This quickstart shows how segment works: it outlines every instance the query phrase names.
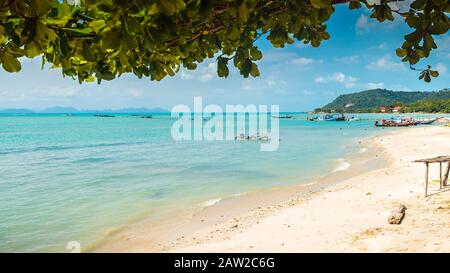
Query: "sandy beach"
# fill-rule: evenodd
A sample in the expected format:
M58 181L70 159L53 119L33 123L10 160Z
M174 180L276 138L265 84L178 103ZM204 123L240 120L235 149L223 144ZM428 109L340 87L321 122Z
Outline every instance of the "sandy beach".
M236 197L231 200L224 200L193 214L186 214L183 220L179 217L176 222L163 224L159 227L142 224L125 232L118 233L114 238L93 251L140 252L157 252L161 251L178 252L446 252L450 251L450 189L439 190L437 165L430 168L430 188L428 197L424 198L424 164L413 163L414 160L450 154L450 128L434 126L402 129L361 141L361 146L369 150L362 156L353 158L351 173L341 172L310 184L287 187ZM400 203L407 207L405 218L400 225L389 225L387 219L393 207Z

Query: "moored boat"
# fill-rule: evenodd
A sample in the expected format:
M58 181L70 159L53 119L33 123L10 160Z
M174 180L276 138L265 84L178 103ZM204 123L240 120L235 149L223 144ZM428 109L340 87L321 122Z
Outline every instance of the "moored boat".
M409 117L395 117L397 118L385 119L384 119L380 121L376 121L375 124L376 127L405 127L417 125L419 124L419 122Z
M346 121L346 118L344 114L324 114L326 115L321 115L309 118L308 119L308 120L313 121Z
M281 115L277 116L272 116L272 118L285 119L293 119L293 115Z
M418 124L419 125L429 125L434 123L437 119L435 118L429 118L427 119L416 119L416 121Z

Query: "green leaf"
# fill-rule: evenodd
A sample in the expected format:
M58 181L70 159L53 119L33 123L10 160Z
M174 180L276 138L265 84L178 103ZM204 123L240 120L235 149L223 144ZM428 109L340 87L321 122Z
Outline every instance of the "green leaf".
M439 72L434 70L430 70L430 73L432 77L438 77L439 76Z
M104 20L100 19L98 20L96 20L89 23L89 27L95 32L98 33L106 26L106 22Z
M428 50L432 49L436 49L437 47L437 46L434 40L431 35L427 34L424 37L424 48Z
M157 5L160 10L163 14L167 16L171 16L177 12L182 10L185 9L186 5L186 3L182 0L158 0L157 3Z
M42 16L46 14L49 10L51 6L51 1L47 0L32 0L31 6L37 16Z
M1 62L3 67L5 71L12 73L13 72L17 72L21 70L21 65L17 58L11 55L4 52L0 57Z
M447 33L450 27L450 23L447 23L443 21L439 21L435 23L434 23L432 27L429 30L431 34L438 35L442 34Z
M249 78L248 77L251 72L252 68L252 64L251 60L247 58L248 59L245 59L244 63L241 70L241 76L242 74L245 78Z
M247 22L249 15L249 11L245 1L239 6L238 11L239 17L243 22Z
M406 50L401 48L397 48L396 50L396 54L398 57L402 57L406 56L407 52Z
M351 1L349 4L349 9L352 10L361 8L361 3L358 1Z
M227 64L229 59L224 57L220 57L218 58L217 73L219 77L228 77L229 73L229 70Z
M332 0L310 0L311 4L313 7L318 9L323 8L330 8L332 5Z
M253 77L258 77L260 76L260 72L257 65L258 64L252 63L252 65L250 73Z
M417 10L423 10L425 7L427 0L415 0L411 5L410 7Z
M254 46L255 47L251 47L250 51L250 55L251 55L253 61L257 61L261 59L262 59L263 56L261 51L256 47Z

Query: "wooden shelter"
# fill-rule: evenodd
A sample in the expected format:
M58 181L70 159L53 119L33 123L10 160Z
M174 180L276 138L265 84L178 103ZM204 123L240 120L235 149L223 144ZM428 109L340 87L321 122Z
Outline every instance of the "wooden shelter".
M428 195L429 170L429 165L434 163L438 163L440 172L439 174L440 182L440 189L444 188L444 187L448 186L449 175L450 171L450 156L438 156L438 157L427 159L417 160L413 162L421 163L425 163L426 167L425 174L425 197L429 196ZM443 177L443 167L442 169L444 163L447 163L447 167Z

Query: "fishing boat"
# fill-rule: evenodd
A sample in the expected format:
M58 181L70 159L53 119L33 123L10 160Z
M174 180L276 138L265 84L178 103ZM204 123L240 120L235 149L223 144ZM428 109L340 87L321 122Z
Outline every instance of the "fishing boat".
M292 119L293 117L293 115L280 115L278 116L272 116L272 118L285 119Z
M419 124L417 125L429 125L434 123L437 119L435 118L429 118L427 119L418 119L414 120Z
M380 121L376 121L375 124L376 127L404 127L413 126L418 124L418 122L413 119L409 117L395 117L397 118L385 119L384 119Z
M321 115L310 118L308 119L311 121L345 121L346 119L347 118L343 115L345 114L324 114L326 115Z
M101 117L112 118L116 116L111 115L99 114L95 114L95 117Z

